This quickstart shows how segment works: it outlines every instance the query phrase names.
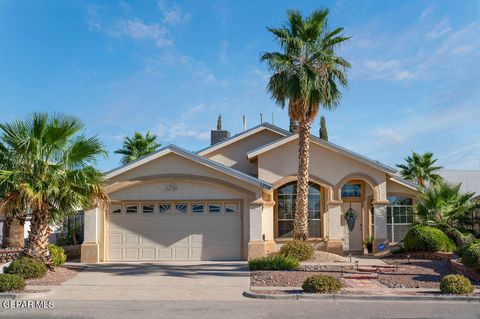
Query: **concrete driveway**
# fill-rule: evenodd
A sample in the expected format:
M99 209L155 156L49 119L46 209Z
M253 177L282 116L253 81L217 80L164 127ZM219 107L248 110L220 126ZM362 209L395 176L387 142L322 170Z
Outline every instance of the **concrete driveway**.
M163 262L159 263L106 263L90 265L74 278L54 288L48 298L55 300L200 300L239 300L243 298L242 293L249 287L249 274L246 262Z

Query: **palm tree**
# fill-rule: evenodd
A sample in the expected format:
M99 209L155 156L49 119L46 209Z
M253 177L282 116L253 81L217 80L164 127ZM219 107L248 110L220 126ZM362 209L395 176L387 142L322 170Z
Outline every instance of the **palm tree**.
M320 139L322 139L326 141L328 141L328 134L325 117L322 114L320 122L320 126L319 135Z
M475 193L466 193L462 194L460 191L461 184L453 184L443 181L439 181L436 183L432 184L427 188L422 188L416 205L415 220L418 223L435 227L444 231L456 241L457 245L463 245L463 234L457 229L462 227L462 220L474 211L478 206L473 199Z
M162 144L157 143L157 136L148 132L144 136L139 132L134 132L134 137L125 137L123 143L122 148L115 151L114 153L123 155L121 160L121 164L124 165L134 161L140 158L148 155L156 151Z
M412 181L416 183L422 187L424 187L429 183L435 183L441 180L441 176L435 173L444 167L438 166L433 166L437 161L437 159L433 159L433 153L427 152L422 155L412 151L412 155L405 158L406 164L397 164L396 166L401 169L400 174L406 179Z
M26 203L32 217L28 239L29 245L24 249L27 255L49 261L48 242L51 222L58 221L82 208L87 208L101 204L107 199L102 187L103 183L103 174L93 167L97 156L102 155L106 156L105 150L97 137L86 138L83 133L84 125L77 117L58 114L35 113L22 120L17 120L12 123L0 124L1 134L0 139L13 157L11 167L0 170L0 184L2 188L10 191L11 196L6 196L1 199L1 207L13 207L18 203Z
M279 28L268 28L283 52L264 53L260 59L267 62L271 73L267 88L275 102L283 109L288 101L288 109L290 120L298 122L299 148L298 179L294 228L294 239L308 240L308 222L307 209L308 201L310 128L321 107L328 110L334 109L339 103L341 96L339 86L347 87L346 70L350 67L350 63L336 55L336 48L349 38L342 35L343 28L337 28L330 32L327 26L327 18L329 10L316 10L309 16L304 18L299 11L293 10L287 12L288 24Z

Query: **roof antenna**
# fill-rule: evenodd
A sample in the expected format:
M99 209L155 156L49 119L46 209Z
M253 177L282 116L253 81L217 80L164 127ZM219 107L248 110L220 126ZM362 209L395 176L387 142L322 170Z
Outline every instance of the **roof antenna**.
M260 124L263 124L263 113L260 113Z
M243 128L245 132L246 130L246 115L243 115Z

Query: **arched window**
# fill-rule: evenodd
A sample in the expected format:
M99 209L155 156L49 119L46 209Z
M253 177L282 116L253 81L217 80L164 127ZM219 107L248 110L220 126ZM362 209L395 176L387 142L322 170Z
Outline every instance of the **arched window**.
M292 182L281 186L283 187L278 188L276 201L277 205L277 238L293 238L293 226L295 213L296 191L297 182ZM321 195L320 186L311 182L309 185L308 200L308 220L309 238L319 238L322 236L321 229L322 231L321 222Z

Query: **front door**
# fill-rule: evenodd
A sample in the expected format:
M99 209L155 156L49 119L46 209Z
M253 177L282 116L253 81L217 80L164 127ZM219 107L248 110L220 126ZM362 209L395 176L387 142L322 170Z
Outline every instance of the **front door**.
M342 204L342 213L343 238L343 250L347 252L356 253L360 253L363 251L362 238L362 202L353 202L351 203L346 203ZM351 232L348 226L347 222L344 217L344 214L351 208L356 212L357 216L354 226L353 230Z

